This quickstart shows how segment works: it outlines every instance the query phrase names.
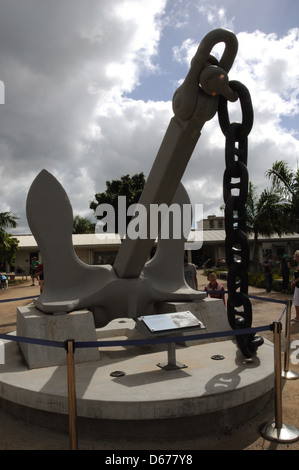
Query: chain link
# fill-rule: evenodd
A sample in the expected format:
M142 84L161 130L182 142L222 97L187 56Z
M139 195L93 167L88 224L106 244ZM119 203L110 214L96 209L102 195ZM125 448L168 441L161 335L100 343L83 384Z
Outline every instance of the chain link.
M219 96L218 116L221 129L226 138L225 153L226 166L223 178L223 196L225 204L225 228L226 234L225 247L228 270L228 277L227 288L228 292L227 311L229 323L232 329L250 328L252 324L252 308L248 293L248 275L250 256L249 244L246 235L246 202L248 191L248 172L247 167L248 145L248 137L253 124L253 109L249 92L243 84L237 81L230 81L229 85L232 90L237 93L240 102L242 114L242 123L230 123L227 106L227 98ZM259 346L263 344L263 339L252 334L236 335L237 343L243 355L247 358L251 358Z

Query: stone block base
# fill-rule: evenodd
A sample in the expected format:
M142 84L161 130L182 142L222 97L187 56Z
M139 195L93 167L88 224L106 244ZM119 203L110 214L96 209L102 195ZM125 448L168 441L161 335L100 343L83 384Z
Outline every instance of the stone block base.
M228 322L227 315L223 300L210 298L208 297L201 301L181 302L166 302L160 303L158 307L159 313L168 313L184 311L190 311L196 318L202 322L206 329L189 332L185 332L180 336L186 336L194 334L216 333L219 332L231 331L231 328ZM214 338L188 342L184 345L192 345L232 339L232 337L216 337Z
M45 314L32 305L17 308L17 336L55 341L65 341L72 338L76 341L97 341L94 321L92 313L88 310L75 311L68 314L54 315ZM19 347L30 370L31 369L62 365L66 364L66 350L61 348L20 342ZM81 362L99 360L100 357L98 348L82 348L75 350L75 362Z

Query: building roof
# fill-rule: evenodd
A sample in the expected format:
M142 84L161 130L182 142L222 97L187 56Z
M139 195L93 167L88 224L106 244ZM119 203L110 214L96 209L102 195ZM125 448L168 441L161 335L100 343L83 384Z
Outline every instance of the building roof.
M118 234L76 234L72 235L73 245L78 248L91 247L114 246L118 246L121 242ZM208 244L225 243L225 230L203 230L203 244ZM19 249L36 249L38 245L33 235L28 234L26 235L15 235L13 236L19 240ZM276 234L270 237L259 236L259 241L262 242L295 241L299 241L299 236L298 232L293 234L288 234L280 237ZM248 235L248 241L253 240L253 235Z
M225 230L224 230L218 229L220 230L203 230L203 243L216 243L216 242L220 243L224 243L225 241Z
M72 234L73 245L78 248L91 247L106 245L120 245L120 238L118 234L111 234L107 235L103 234ZM37 242L32 234L27 234L25 235L15 235L13 236L19 240L19 249L33 249L38 247Z
M225 230L219 230L203 230L203 242L208 244L211 243L224 243L226 237ZM261 242L267 242L290 241L294 241L299 240L299 233L294 233L292 234L285 234L281 236L274 234L270 237L259 235L258 239L260 243ZM249 241L253 241L254 237L254 234L249 234L247 238Z

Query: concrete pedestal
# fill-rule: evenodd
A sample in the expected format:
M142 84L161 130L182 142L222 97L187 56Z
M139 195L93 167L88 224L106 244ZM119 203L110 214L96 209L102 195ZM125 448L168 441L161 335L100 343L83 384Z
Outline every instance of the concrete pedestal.
M17 336L46 340L57 341L65 341L72 338L76 341L97 341L94 321L92 313L88 310L81 310L72 312L68 314L52 315L45 314L33 306L30 305L17 308ZM42 345L19 342L19 346L29 369L41 368L66 364L66 352L64 349L55 347L46 347ZM77 350L75 356L76 362L97 361L100 357L99 352L97 348L83 348Z
M146 440L181 440L182 435L189 438L210 434L214 437L246 422L263 411L272 400L274 381L273 344L267 340L250 362L244 359L232 338L203 344L190 343L187 348L183 343L176 344L176 357L186 367L168 371L158 365L167 359L166 345L148 346L138 345L100 346L101 358L97 348L75 348L76 374L76 398L79 433L105 439L136 441L136 439ZM41 425L52 429L68 432L68 400L66 354L64 349L35 345L5 341L5 363L0 370L0 408L29 423ZM135 320L127 318L114 319L106 328L95 330L92 313L86 310L59 315L46 315L32 306L18 307L17 320L17 335L22 336L62 341L73 337L77 341L90 341L113 339L142 339L145 335L135 327ZM202 332L229 331L226 313L222 301L208 299L200 302L165 304L159 306L170 312L188 310L199 317L206 327ZM114 373L121 371L120 375ZM22 359L22 354L27 364Z
M132 442L132 449L137 441L176 442L179 449L182 439L211 436L216 440L220 434L228 432L258 415L261 423L273 418L263 415L265 407L273 402L272 392L274 384L273 345L266 340L250 363L243 358L232 340L206 344L186 347L177 345L177 359L185 364L187 368L167 371L156 365L167 358L166 351L148 352L138 346L114 346L102 348L100 361L76 364L76 396L79 436L90 436L98 439L118 441L120 450L123 441ZM5 362L0 371L0 408L29 423L68 433L68 403L67 372L66 365L29 370L21 359L21 354L15 342L5 342ZM122 376L113 376L113 371L123 371ZM224 360L213 360L214 355L221 355Z

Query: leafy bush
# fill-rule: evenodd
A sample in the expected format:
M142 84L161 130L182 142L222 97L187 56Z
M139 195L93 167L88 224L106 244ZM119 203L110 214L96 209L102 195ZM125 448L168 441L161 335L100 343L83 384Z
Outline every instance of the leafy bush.
M251 286L259 287L260 288L264 288L266 287L265 284L264 274L260 273L248 273L248 284Z

